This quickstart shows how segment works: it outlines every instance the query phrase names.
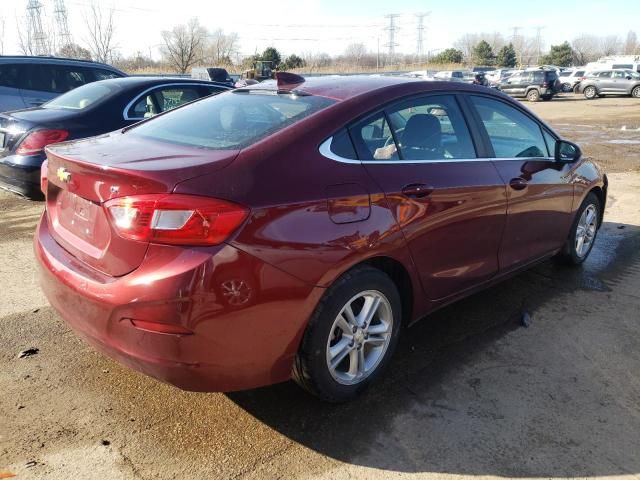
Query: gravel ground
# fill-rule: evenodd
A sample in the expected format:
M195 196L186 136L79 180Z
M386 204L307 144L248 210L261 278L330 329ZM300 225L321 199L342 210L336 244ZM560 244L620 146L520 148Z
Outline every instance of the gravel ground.
M97 353L77 339L46 302L37 285L30 237L43 206L0 191L0 244L4 251L0 274L0 474L16 473L18 479L293 479L362 479L472 477L613 477L640 478L640 242L640 152L637 144L610 140L640 140L640 111L640 102L630 99L604 99L588 102L564 95L560 100L530 105L567 137L583 142L586 152L606 165L611 173L608 212L592 255L582 268L568 269L549 262L437 313L413 327L402 340L390 373L377 387L352 404L333 406L319 403L290 383L229 395L186 393L127 369ZM532 323L527 329L518 322L523 309L531 314ZM20 351L37 347L37 354L19 359Z

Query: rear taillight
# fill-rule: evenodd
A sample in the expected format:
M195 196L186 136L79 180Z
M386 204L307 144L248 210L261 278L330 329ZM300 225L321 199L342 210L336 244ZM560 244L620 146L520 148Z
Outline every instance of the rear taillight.
M64 141L69 137L69 133L67 130L57 129L45 129L34 131L28 134L26 138L21 142L16 151L16 154L21 155L32 155L43 151L44 147L48 145Z
M178 194L152 194L117 198L104 203L112 224L121 237L132 240L175 245L214 245L224 242L244 221L250 212L244 207L227 201L206 197Z
M46 195L48 187L47 168L48 170L48 160L45 160L41 166L40 175L40 184L42 193Z

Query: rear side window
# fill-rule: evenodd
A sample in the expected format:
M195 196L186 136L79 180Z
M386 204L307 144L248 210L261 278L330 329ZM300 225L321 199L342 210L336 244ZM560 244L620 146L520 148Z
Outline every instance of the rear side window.
M96 81L116 78L120 78L122 76L112 71L111 71L103 69L97 69L93 68L92 71Z
M346 127L335 134L332 139L330 148L331 152L340 157L350 159L357 159L358 157L356 153L352 142Z
M584 75L585 71L579 70L581 71L576 71L574 76L579 77L585 76Z
M611 78L612 74L612 72L611 71L607 71L605 72L601 72L599 75L600 78Z
M243 148L257 142L263 138L335 103L334 100L321 97L285 93L281 94L271 91L260 91L236 90L207 98L138 125L127 133L164 142L219 150Z
M0 86L4 87L8 87L19 88L18 81L19 75L18 71L20 67L18 65L4 64L0 64Z
M545 157L549 156L540 125L525 114L503 102L483 97L471 96L470 99L481 119L491 143L496 158L520 158Z

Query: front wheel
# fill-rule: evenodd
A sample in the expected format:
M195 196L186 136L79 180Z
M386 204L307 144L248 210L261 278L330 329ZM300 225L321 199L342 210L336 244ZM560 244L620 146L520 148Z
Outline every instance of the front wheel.
M634 87L631 93L632 97L636 98L640 98L640 86L635 86L637 87Z
M402 318L400 295L394 283L384 272L368 266L362 266L344 274L326 293L316 309L308 325L294 364L293 378L302 388L326 401L337 403L352 399L363 391L380 376L388 364L397 344Z
M597 92L596 88L592 86L589 86L584 89L583 93L586 99L591 100L597 97Z
M596 194L591 191L586 197L577 213L568 238L566 243L559 257L566 263L574 265L579 265L585 261L592 249L598 231L601 213L601 206L600 201Z

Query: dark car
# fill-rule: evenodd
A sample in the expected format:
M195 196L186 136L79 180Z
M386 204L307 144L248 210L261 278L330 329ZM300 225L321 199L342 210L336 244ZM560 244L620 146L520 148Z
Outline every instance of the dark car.
M420 81L393 77L304 78L278 73L278 80L235 90L190 104L132 127L95 138L47 147L48 164L42 183L48 199L34 239L42 286L51 304L78 334L101 351L140 371L189 391L225 391L252 388L294 378L302 387L328 401L350 400L381 375L394 352L401 330L431 312L557 254L567 263L580 264L590 254L605 208L607 180L597 165L523 106L497 91L461 83Z
M547 101L562 90L562 85L555 70L544 70L530 70L517 72L506 79L499 84L499 89L508 95L515 97L523 97L532 102L536 102L541 99Z
M607 95L618 95L631 96L635 98L640 98L640 74L631 70L621 69L614 69L610 70L598 71L589 73L578 85L578 93L582 93L585 97L590 100Z
M91 83L70 91L39 107L0 114L0 187L31 197L41 196L40 185L40 166L45 159L44 146L58 142L89 137L125 127L188 102L216 93L229 90L227 86L189 79L141 77L127 77Z
M109 65L92 61L63 58L36 56L0 56L0 112L38 106L66 92L84 84L101 80L124 77L125 73Z

